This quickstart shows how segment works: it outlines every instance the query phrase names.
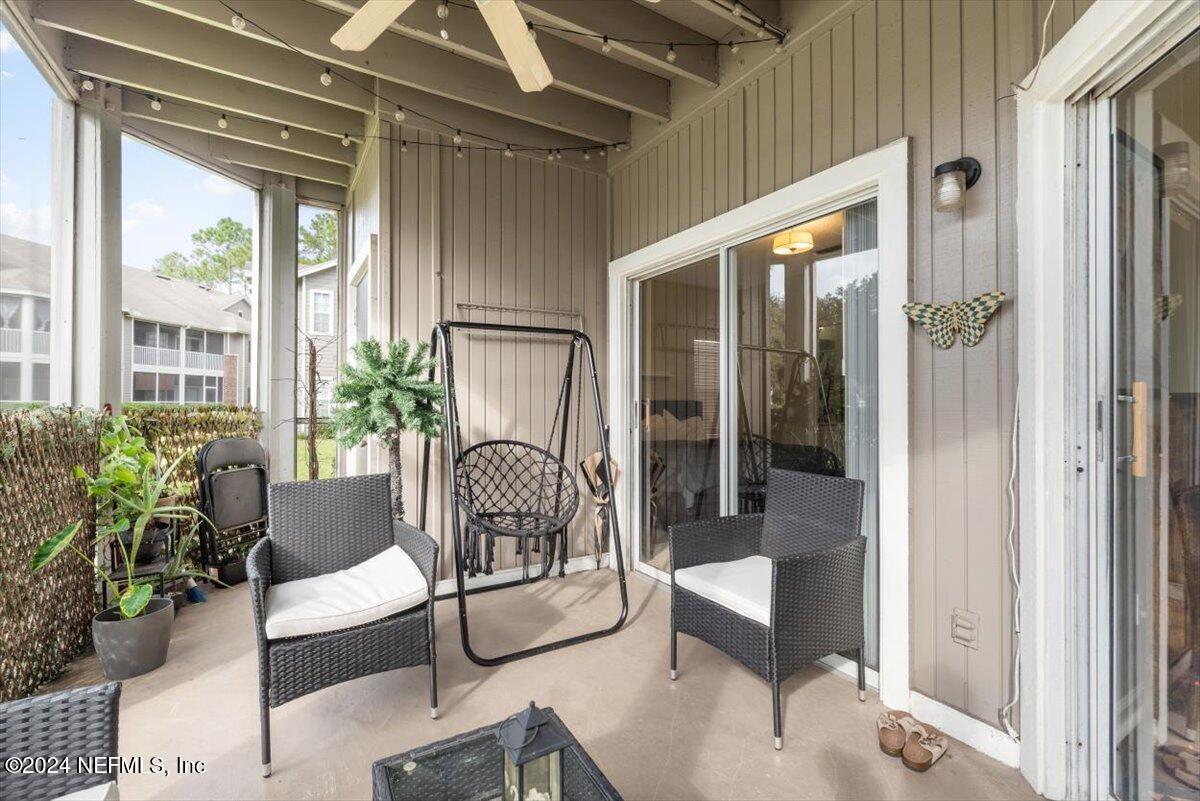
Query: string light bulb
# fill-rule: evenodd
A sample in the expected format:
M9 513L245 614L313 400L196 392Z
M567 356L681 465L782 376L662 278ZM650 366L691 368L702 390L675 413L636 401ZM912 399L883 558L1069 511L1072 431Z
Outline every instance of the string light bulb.
M95 87L94 83L91 78L85 76L81 83L81 88L85 91L89 92L93 91Z
M532 21L527 21L527 36L531 42L536 42L537 38L537 34L536 30Z
M599 150L599 156L604 159L607 155L607 148L602 146Z
M325 67L324 72L320 75L320 80L323 85L327 87L332 85L333 79L330 67Z
M731 13L734 18L740 18L742 15L742 7L740 3L735 0L732 5Z
M774 54L781 54L784 49L784 41L781 36L777 41L774 47Z
M217 124L220 129L228 129L228 120L226 114L222 113L218 119Z
M340 141L343 147L349 147L351 143L351 140L348 134L349 133L345 133Z
M602 53L607 54L611 53L612 47L608 35L604 35L602 41L602 48L601 46Z
M503 152L504 156L508 158L514 158L514 153L510 146L507 144Z
M453 143L457 146L461 145L463 141L461 130L456 130L456 131L452 139Z
M586 149L582 151L583 161L590 161L591 159L590 151Z
M456 157L461 159L462 157L463 159L463 150L460 146L456 150Z
M232 18L231 23L233 28L239 31L243 31L246 26L246 20L239 14L235 13Z
M736 41L734 42L730 42L729 47L731 53L736 55L739 51L739 45Z
M766 22L764 18L760 23L756 32L757 38L762 39L766 39L767 37Z
M407 147L407 141L402 139L400 147L400 151L403 153L406 153L408 148Z
M449 33L445 22L448 18L450 11L448 3L442 2L437 6L437 15L439 19L443 20L442 26L439 32L440 37L445 41L449 41Z
M282 140L286 140L290 139L290 132L289 128L286 124L281 130L279 135Z
M394 113L394 117L397 122L403 122L406 117L404 110L398 105Z
M156 97L151 100L150 106L153 110L157 112L162 110L162 102L160 97Z
M677 54L673 44L670 44L666 55L666 59L668 63L675 63L677 59Z

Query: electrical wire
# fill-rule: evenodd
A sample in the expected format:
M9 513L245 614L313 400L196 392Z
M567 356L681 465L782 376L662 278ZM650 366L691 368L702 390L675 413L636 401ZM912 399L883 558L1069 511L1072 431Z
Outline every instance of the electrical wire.
M1019 417L1019 382L1016 387L1014 407L1010 456L1011 466L1007 489L1010 520L1005 542L1010 580L1013 587L1013 597L1012 610L1014 642L1011 675L1011 684L1012 688L1009 702L999 710L999 722L1010 738L1019 742L1019 734L1012 725L1011 714L1020 699L1020 621L1021 585L1017 568L1017 558L1015 548L1016 508L1015 484L1017 473L1017 457Z

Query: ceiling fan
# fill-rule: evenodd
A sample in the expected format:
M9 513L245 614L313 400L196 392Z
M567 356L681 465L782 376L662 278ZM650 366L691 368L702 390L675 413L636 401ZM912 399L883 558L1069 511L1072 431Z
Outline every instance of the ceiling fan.
M514 0L474 0L522 90L526 92L540 91L551 85L553 77ZM368 0L329 40L342 50L361 51L368 47L397 19L413 4L416 0Z

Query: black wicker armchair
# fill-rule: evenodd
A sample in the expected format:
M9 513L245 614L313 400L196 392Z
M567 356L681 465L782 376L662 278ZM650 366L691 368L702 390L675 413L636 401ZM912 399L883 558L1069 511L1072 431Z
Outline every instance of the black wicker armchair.
M392 517L388 475L381 474L271 485L268 491L270 533L251 550L247 566L258 645L263 776L271 775L270 709L312 692L359 677L410 666L430 666L430 714L437 718L437 693L433 603L438 544L427 534Z
M104 761L117 755L120 683L110 683L73 689L0 704L0 758L7 767L0 772L0 798L39 801L85 791L88 797L115 798L116 766ZM94 760L103 772L87 772L80 760ZM21 760L14 770L7 762L13 759Z
M741 662L771 684L773 693L775 749L782 748L781 683L807 664L834 653L853 652L858 664L859 700L865 700L863 596L865 538L860 535L864 485L860 480L773 469L768 470L765 513L729 516L674 525L669 532L672 580L671 646L670 675L677 678L677 635L681 632L695 636Z

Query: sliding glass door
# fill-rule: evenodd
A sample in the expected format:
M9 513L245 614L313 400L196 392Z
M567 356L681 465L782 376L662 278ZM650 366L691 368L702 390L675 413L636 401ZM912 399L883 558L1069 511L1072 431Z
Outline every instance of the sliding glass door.
M661 578L669 568L666 528L674 523L732 513L758 513L764 508L767 469L772 467L864 479L866 488L863 535L868 538L865 609L868 666L878 665L877 541L878 523L878 372L876 202L872 200L772 231L744 242L731 242L711 256L640 281L636 291L639 326L636 452L640 457L638 567ZM722 380L729 383L723 406Z

